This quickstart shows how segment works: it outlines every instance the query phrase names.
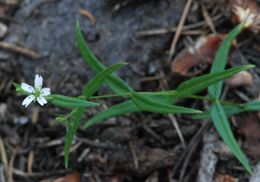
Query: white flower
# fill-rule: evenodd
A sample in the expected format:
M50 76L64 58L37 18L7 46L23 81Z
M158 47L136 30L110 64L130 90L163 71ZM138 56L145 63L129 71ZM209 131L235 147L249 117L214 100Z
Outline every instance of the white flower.
M37 101L42 106L47 103L47 99L46 101L45 97L51 94L50 89L51 88L42 88L43 80L43 78L39 75L36 74L35 77L34 87L31 86L25 83L23 83L21 84L21 88L25 91L30 94L30 95L25 98L22 103L23 106L27 107L32 101Z

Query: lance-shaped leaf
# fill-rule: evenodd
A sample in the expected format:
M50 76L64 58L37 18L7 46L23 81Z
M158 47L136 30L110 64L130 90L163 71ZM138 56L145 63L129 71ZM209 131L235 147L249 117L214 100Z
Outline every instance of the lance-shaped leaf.
M142 112L143 110L135 105L132 100L128 100L126 101L125 101L116 105L112 106L105 110L97 113L97 114L88 120L84 126L86 128L90 127L96 124L98 124L102 122L107 119L114 117L119 116L130 113L138 112ZM168 103L173 103L176 101L168 96L158 95L156 95L152 94L154 93L148 94L150 93L146 92L147 97L149 97L159 102Z
M216 55L210 72L213 73L220 72L218 71L223 71L225 68L228 57L228 56L232 42L244 27L244 24L239 24L229 33L227 37L221 44L219 49L218 50ZM223 81L219 81L221 82L215 83L216 84L210 86L208 90L210 95L215 98L219 98L221 94Z
M177 93L173 93L176 98L176 96L181 97L186 97L196 93L205 89L212 84L229 77L241 71L242 71L253 68L255 66L253 65L244 65L246 66L242 66L233 68L227 70L221 71L215 73L211 73L197 77L194 78L184 82L181 84L179 86L176 91L177 91Z
M82 115L84 114L84 108L77 108L73 110L70 116L70 120L68 121L68 125L65 142L64 151L65 156L64 157L65 166L67 169L69 162L69 158L70 150L74 136L80 123Z
M173 105L167 104L156 100L139 93L133 92L132 95L132 100L136 106L140 108L143 111L145 111L157 113L184 113L188 114L195 113L201 113L201 111L184 107Z
M134 104L132 100L128 100L116 105L115 105L111 107L106 110L102 111L98 113L90 119L88 120L84 126L86 128L88 128L96 124L98 124L102 122L103 120L114 117L129 113L131 113L141 111L141 109L140 109Z
M247 103L246 103L244 107L245 110L248 111L260 111L260 101L252 101Z
M53 94L49 97L51 97L50 102L54 104L55 105L62 107L70 108L81 107L95 107L101 105L98 103L92 102L84 100L77 98L69 97L61 95L55 94Z
M237 158L249 173L252 174L252 171L250 166L246 157L241 150L234 136L230 127L230 125L227 119L224 111L218 99L211 105L210 112L211 118L213 122L216 129L226 144L227 144L231 151Z
M90 66L91 69L98 73L104 70L105 70L106 67L100 62L90 50L87 44L81 31L81 29L79 21L77 21L76 26L76 38L78 47L83 57L86 64ZM110 75L106 81L105 81L109 86L115 93L120 94L128 92L131 92L132 90L128 85L127 83L122 80L122 79L115 75Z
M223 105L223 109L227 117L240 113L244 111L243 107L236 106L232 105ZM193 116L194 119L205 119L210 118L210 112L202 112L204 113L200 113Z
M227 117L238 114L242 112L256 111L260 111L260 101L252 101L245 104L240 104L240 106L230 105L222 105L224 111ZM210 112L202 112L204 113L200 113L193 116L194 119L205 119L210 118Z
M143 110L135 105L132 100L129 100L125 101L116 105L112 106L105 110L97 113L97 114L88 120L84 126L86 128L88 128L96 124L102 123L105 120L114 117L119 116L130 113L138 112L142 112ZM157 95L153 93L151 93L145 92L146 96L151 98L157 101L157 102L161 102L171 104L169 103L174 103L175 101L176 100L171 97L162 95Z
M90 80L84 88L83 91L83 95L87 98L93 95L100 87L107 78L114 72L126 65L128 63L119 63L111 66L106 69L105 69L100 72L91 80Z

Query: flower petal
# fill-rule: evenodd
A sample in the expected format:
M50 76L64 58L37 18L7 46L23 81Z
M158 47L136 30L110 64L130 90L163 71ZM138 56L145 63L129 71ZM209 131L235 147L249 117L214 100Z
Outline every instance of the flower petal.
M32 93L36 90L31 86L25 83L22 83L21 86L22 89L27 92Z
M47 103L47 101L44 97L40 96L38 97L37 98L37 102L42 106Z
M50 89L51 88L44 88L42 89L41 90L41 96L47 96L51 94Z
M35 89L40 90L42 88L43 80L42 76L41 76L37 74L35 76L35 80L34 85Z
M30 95L28 96L23 100L22 104L25 108L26 107L35 99L35 96L34 95Z

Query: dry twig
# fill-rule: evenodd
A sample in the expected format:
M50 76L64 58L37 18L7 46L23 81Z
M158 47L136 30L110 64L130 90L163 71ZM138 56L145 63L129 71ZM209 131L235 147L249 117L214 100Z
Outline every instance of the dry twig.
M168 61L170 62L172 58L173 54L174 55L177 43L179 38L181 34L182 29L186 19L187 15L192 3L192 0L188 0L184 8L184 9L181 19L179 23L175 34L173 40L171 44L171 47L169 53Z
M90 20L91 24L94 25L96 21L96 20L93 14L89 11L84 9L80 9L80 14L84 16L85 17Z
M19 54L23 55L32 59L37 59L39 57L37 53L32 50L31 50L27 48L21 47L14 45L13 45L9 43L0 41L0 49L5 49Z

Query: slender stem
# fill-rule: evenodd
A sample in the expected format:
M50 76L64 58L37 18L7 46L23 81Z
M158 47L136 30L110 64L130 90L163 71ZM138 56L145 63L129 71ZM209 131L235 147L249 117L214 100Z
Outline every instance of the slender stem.
M88 99L96 99L94 100L99 99L103 99L110 98L119 97L130 96L130 93L127 93L123 94L110 94L99 96L93 96Z

